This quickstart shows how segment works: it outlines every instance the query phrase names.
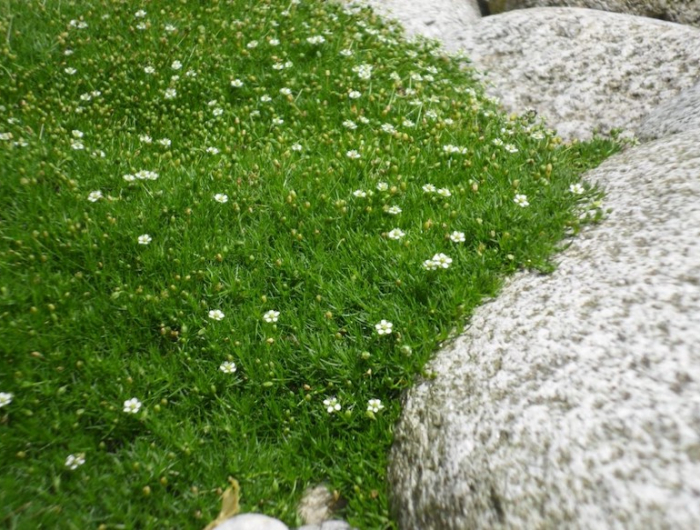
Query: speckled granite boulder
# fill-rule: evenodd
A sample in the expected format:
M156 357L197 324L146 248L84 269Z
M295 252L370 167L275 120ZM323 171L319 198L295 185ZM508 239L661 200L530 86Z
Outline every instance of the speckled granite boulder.
M700 529L700 129L696 129L642 145L615 156L587 175L587 180L600 182L607 190L606 204L612 211L602 224L586 229L559 258L558 270L547 276L523 272L511 279L495 299L477 309L466 332L428 366L438 377L415 386L407 397L402 418L396 429L389 472L395 513L403 530L521 529Z
M642 122L637 132L637 137L644 142L688 130L700 128L700 81L693 86L682 92L677 96L663 103L649 114Z
M577 8L535 8L486 17L470 29L471 39L465 42L465 51L477 69L489 71L487 79L493 85L487 92L499 98L508 111L521 113L528 107L533 108L564 138L589 138L596 129L606 134L613 129L633 131L644 117L659 104L692 85L700 75L700 29L641 17Z
M688 25L700 27L700 2L696 0L488 0L488 8L491 14L496 14L517 9L540 7L577 7L601 10L653 18Z

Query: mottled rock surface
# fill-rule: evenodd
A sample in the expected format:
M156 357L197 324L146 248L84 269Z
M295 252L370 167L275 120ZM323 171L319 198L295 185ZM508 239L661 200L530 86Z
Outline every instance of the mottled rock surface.
M700 528L700 130L696 129L642 145L615 156L587 175L588 180L600 182L607 191L606 205L613 210L602 224L585 230L558 259L558 269L548 277L524 272L509 280L497 298L477 309L466 332L428 365L438 378L416 385L409 394L396 432L389 473L395 511L402 529L440 530L517 529L583 529L616 528L630 530Z
M249 513L235 516L227 520L216 526L214 530L290 530L285 524L278 520L261 514Z
M637 135L640 140L647 141L693 129L700 129L700 80L695 85L682 92L677 96L661 104L644 119L637 131Z
M488 8L491 14L496 14L517 9L540 7L576 7L594 9L652 18L688 25L700 27L700 1L696 0L488 0Z

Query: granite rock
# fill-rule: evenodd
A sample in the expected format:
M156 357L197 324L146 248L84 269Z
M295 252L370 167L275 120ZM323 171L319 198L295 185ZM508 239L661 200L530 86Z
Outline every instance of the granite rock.
M700 27L700 3L696 0L488 0L488 10L492 15L517 9L540 7L576 7L594 9L658 19L688 25Z
M598 182L607 190L608 217L599 225L584 230L558 258L558 268L549 276L523 272L510 279L495 299L477 309L465 333L426 367L438 377L415 386L409 393L396 431L389 472L394 510L402 529L434 530L530 528L555 529L623 528L628 530L700 528L700 129L696 129L635 147L613 157L587 174L587 180Z
M213 529L215 530L290 530L285 524L278 520L261 514L253 513L248 513L237 515L224 521Z
M695 85L681 92L678 96L664 102L651 112L642 122L637 131L637 137L644 142L688 130L700 128L700 80Z

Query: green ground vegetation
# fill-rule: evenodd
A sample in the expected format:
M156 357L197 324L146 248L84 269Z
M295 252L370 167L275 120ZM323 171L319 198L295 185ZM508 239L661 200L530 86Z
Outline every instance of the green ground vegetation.
M579 178L618 147L611 141L564 144L529 115L508 117L488 98L463 59L447 56L434 42L404 42L397 28L383 23L370 12L320 1L234 0L205 1L5 0L0 3L0 522L4 528L196 529L215 517L229 475L241 482L241 510L264 512L297 526L296 505L305 487L325 481L347 503L340 515L363 530L392 528L385 469L402 393L421 375L432 352L464 324L479 301L494 294L505 275L520 269L551 270L550 259L565 237L599 214L600 193Z

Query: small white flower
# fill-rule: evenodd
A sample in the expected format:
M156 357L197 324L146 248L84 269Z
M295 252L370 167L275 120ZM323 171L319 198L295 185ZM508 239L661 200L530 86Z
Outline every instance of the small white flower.
M226 361L221 364L219 368L221 371L227 374L231 374L236 372L237 368L234 362L228 361Z
M4 407L10 404L11 403L13 398L13 394L5 392L0 392L0 408Z
M85 463L85 455L81 453L74 455L70 455L66 458L65 465L69 470L75 470L79 467Z
M326 408L326 409L329 414L333 414L333 413L341 410L341 406L336 397L332 397L324 400L323 404Z
M519 206L521 207L525 207L529 206L529 203L527 199L527 196L522 194L516 194L514 198L514 202Z
M171 33L177 31L177 29L174 25L170 24L166 24L164 27L164 30L169 33Z
M388 213L392 215L397 215L401 213L402 211L402 209L398 206L395 205L390 207L386 210L387 212Z
M535 140L543 140L545 137L544 133L541 131L536 131L531 134L531 138Z
M496 139L492 140L492 144L496 146L503 146L504 143L503 142L500 138L494 138Z
M152 142L152 138L148 135L141 135L140 134L139 139L142 143L151 144Z
M176 60L172 62L171 67L174 70L180 70L182 67L182 63L178 60Z
M301 151L303 148L301 144L297 143L296 143L292 145L291 148L294 151Z
M286 66L282 63L276 62L278 63L273 64L272 69L278 71L283 70L285 67Z
M345 127L351 130L353 130L357 129L357 124L351 120L346 120L341 124Z
M140 22L135 25L136 29L141 30L146 30L148 26L147 25L147 24L143 22Z
M426 193L434 193L436 192L436 188L434 185L430 184L426 184L422 186L423 191Z
M123 177L124 180L128 182L134 182L136 179L135 175L129 174L125 174Z
M147 245L151 243L152 239L150 235L146 234L145 234L138 237L138 244L143 245Z
M207 153L215 155L220 153L218 152L220 152L218 148L211 146L206 149L206 151Z
M188 69L185 75L192 78L197 77L197 72L191 69Z
M72 130L72 132L71 133L74 138L79 139L84 137L84 133L79 130Z
M69 75L73 75L78 72L77 71L76 69L71 67L68 67L64 69L64 72Z
M393 324L386 320L382 320L374 326L376 330L378 335L388 335L392 333Z
M172 75L170 79L172 83L173 83L177 82L180 78L180 76L178 75Z
M155 68L151 66L147 66L143 68L145 73L150 75L155 73Z
M253 49L257 47L259 43L255 40L248 42L247 47L249 49Z
M511 144L505 144L504 146L504 150L508 151L510 153L516 153L518 152L518 148L515 146Z
M582 184L578 183L574 183L576 184L571 184L569 188L570 192L577 195L584 194L585 190Z
M364 116L358 116L358 118L357 118L360 123L365 124L365 125L370 123L370 120Z
M325 38L324 37L319 35L320 36L315 36L309 37L306 39L309 44L316 45L321 44L325 42Z
M270 311L265 312L263 316L263 320L268 323L274 323L278 321L278 318L280 313L278 311L272 310L268 310Z
M125 401L123 410L127 413L133 414L137 414L143 404L136 398L132 398Z
M437 269L439 265L432 260L425 260L423 263L423 267L427 270L432 271Z
M446 269L449 268L453 260L444 254L443 253L439 253L434 255L431 261L438 267Z
M161 146L167 148L171 146L171 140L167 138L161 138L163 139L159 139L158 142Z
M83 143L79 141L75 140L74 139L71 143L71 148L75 150L83 150L85 147Z
M214 194L214 200L220 203L226 203L228 200L228 196L225 194L218 193L220 194Z
M268 40L269 45L274 47L279 46L280 42L278 39L273 38Z
M365 198L367 195L366 191L358 189L353 192L353 196L359 198Z
M376 188L379 191L387 191L389 188L388 184L385 182L378 182Z
M140 10L136 12L134 16L137 18L141 18L146 17L147 14L145 10Z
M169 88L165 90L164 95L165 99L174 99L177 95L177 90L173 88Z
M210 310L208 313L209 318L218 321L222 320L225 316L223 312L222 311L217 309L218 310Z
M390 124L386 123L381 125L381 130L386 133L392 134L396 132L396 130L394 126Z
M65 57L66 56L69 56L73 54L74 52L74 51L70 49L66 49L64 52Z
M402 126L409 128L411 128L415 126L415 123L412 121L408 119L404 119L402 122Z
M449 189L445 188L441 188L437 190L437 194L441 196L446 198L451 196L451 193Z
M235 79L230 82L230 85L235 88L239 88L243 86L243 82L239 79Z
M359 152L355 150L351 150L346 153L346 155L347 157L353 159L359 159L361 156Z
M461 243L465 242L465 235L463 232L455 231L450 234L450 240L456 243Z
M280 118L273 118L272 122L274 126L275 125L282 125L284 122L284 120Z
M291 89L286 87L284 87L279 90L280 94L287 96L291 95L292 93Z
M102 192L98 190L90 193L87 198L89 202L96 202L101 199L103 198Z
M272 101L272 98L268 95L264 95L260 97L260 101L266 103Z
M379 399L370 399L368 402L367 412L377 413L381 410L385 408L384 406Z
M221 116L224 112L225 111L221 108L217 107L212 112L215 117Z
M352 90L348 93L348 97L351 99L359 99L362 95L359 91L353 90Z
M387 233L387 237L393 240L399 240L405 236L405 234L401 229L397 228L396 228Z
M350 49L344 49L340 51L339 54L345 57L350 57L353 55L353 51Z

